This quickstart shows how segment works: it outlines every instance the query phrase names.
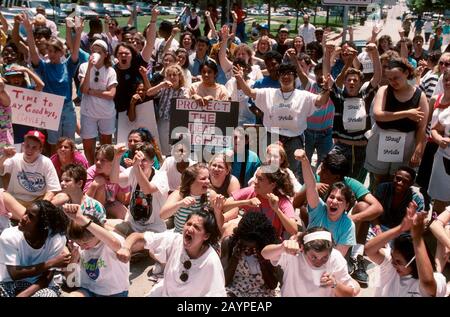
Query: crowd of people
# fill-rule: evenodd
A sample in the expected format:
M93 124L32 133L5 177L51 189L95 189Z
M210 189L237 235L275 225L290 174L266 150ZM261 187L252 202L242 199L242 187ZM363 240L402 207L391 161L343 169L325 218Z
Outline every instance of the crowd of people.
M156 282L148 296L206 297L357 296L367 285L376 289L375 296L443 297L449 295L450 202L450 49L443 46L440 33L449 21L429 32L429 26L416 23L412 41L404 24L397 44L376 25L362 52L358 51L349 28L350 39L336 44L342 33L333 37L330 31L314 27L306 14L297 34L283 26L273 38L265 24L255 28L249 37L245 32L245 12L235 3L230 23L220 27L216 8L208 6L204 31L195 7L179 25L163 19L157 27L158 7L153 7L148 25L140 31L131 24L122 27L112 18L89 20L88 32L83 32L85 20L67 18L65 41L46 25L45 11L32 18L24 14L16 15L12 29L0 15L2 27L0 81L0 297L49 297L64 296L85 297L128 297L130 286L130 267L143 256L151 258ZM171 103L174 98L193 99L201 108L213 101L233 101L239 109L231 146L213 154L207 162L197 161L188 138L171 139ZM64 97L58 131L12 123L12 98L5 85L31 89ZM118 124L119 120L137 121L139 105L153 101L157 127L143 126L136 128ZM267 143L258 154L250 148L251 138L244 128L262 126ZM379 280L371 279L366 268L371 261L379 270ZM431 42L428 51L424 49L423 30ZM82 138L82 152L76 141L76 134ZM158 129L157 138L149 129Z

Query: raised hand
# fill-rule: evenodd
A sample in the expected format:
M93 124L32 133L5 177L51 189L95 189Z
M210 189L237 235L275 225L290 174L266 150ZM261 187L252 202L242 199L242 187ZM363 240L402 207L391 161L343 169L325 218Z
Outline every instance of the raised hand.
M306 153L303 149L296 149L294 153L294 155L295 159L301 161L307 158Z
M121 144L116 144L114 147L114 156L120 158L127 150L127 148L125 144L123 143L119 143Z
M285 252L292 255L296 255L299 254L300 250L300 248L298 242L295 240L284 240L282 244L283 248Z
M196 203L196 199L195 198L191 196L186 196L188 197L183 198L182 202L181 200L182 207L187 208L192 206Z
M3 154L6 158L10 158L14 156L16 154L16 150L15 147L5 146L3 149Z
M248 204L246 205L253 207L258 207L261 205L261 201L258 198L254 197L248 200Z
M144 159L145 159L145 155L144 154L142 151L136 151L133 159L133 166L139 166Z
M273 211L277 211L279 207L279 197L272 193L268 193L270 194L267 194L267 198L269 202L269 204Z

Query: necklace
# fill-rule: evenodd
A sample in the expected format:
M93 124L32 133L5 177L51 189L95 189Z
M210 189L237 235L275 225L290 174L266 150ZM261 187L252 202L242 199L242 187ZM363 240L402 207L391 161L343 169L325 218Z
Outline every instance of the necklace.
M293 94L295 90L295 89L291 91L287 97L285 97L285 93L280 89L281 94L284 101L286 101L290 99Z

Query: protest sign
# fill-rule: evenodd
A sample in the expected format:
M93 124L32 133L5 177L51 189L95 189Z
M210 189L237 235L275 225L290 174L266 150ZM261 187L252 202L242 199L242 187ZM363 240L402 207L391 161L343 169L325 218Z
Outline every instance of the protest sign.
M12 122L16 124L20 124L28 126L56 131L58 132L62 109L64 104L64 97L57 95L9 85L5 85L5 89L11 99L12 117Z
M230 131L230 127L234 129L237 125L239 112L239 103L230 101L210 101L207 106L202 107L195 101L191 99L173 99L171 107L170 124L171 140L177 140L180 134L188 135L192 145L227 147L232 146L233 136L232 134L227 135L227 127Z
M393 131L386 131L382 130L384 131L380 131L379 142L379 146L377 160L384 162L403 162L404 151L405 149L406 133Z
M128 135L131 130L139 128L147 128L151 133L158 145L160 144L159 140L159 136L156 122L153 99L151 100L138 105L137 104L135 109L136 113L136 118L133 122L128 119L126 112L119 113L118 124L117 143L128 143Z

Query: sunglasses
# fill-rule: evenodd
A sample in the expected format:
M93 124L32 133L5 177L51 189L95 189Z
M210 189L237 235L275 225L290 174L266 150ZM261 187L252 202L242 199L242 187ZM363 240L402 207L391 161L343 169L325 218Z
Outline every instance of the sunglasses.
M97 82L99 81L99 74L100 74L98 70L97 72L96 70L95 75L94 81Z
M183 270L180 276L180 280L184 282L185 282L189 279L188 270L191 268L192 264L190 260L186 260L183 264L183 266L185 270Z
M448 62L440 61L439 64L441 66L450 67L450 62Z

